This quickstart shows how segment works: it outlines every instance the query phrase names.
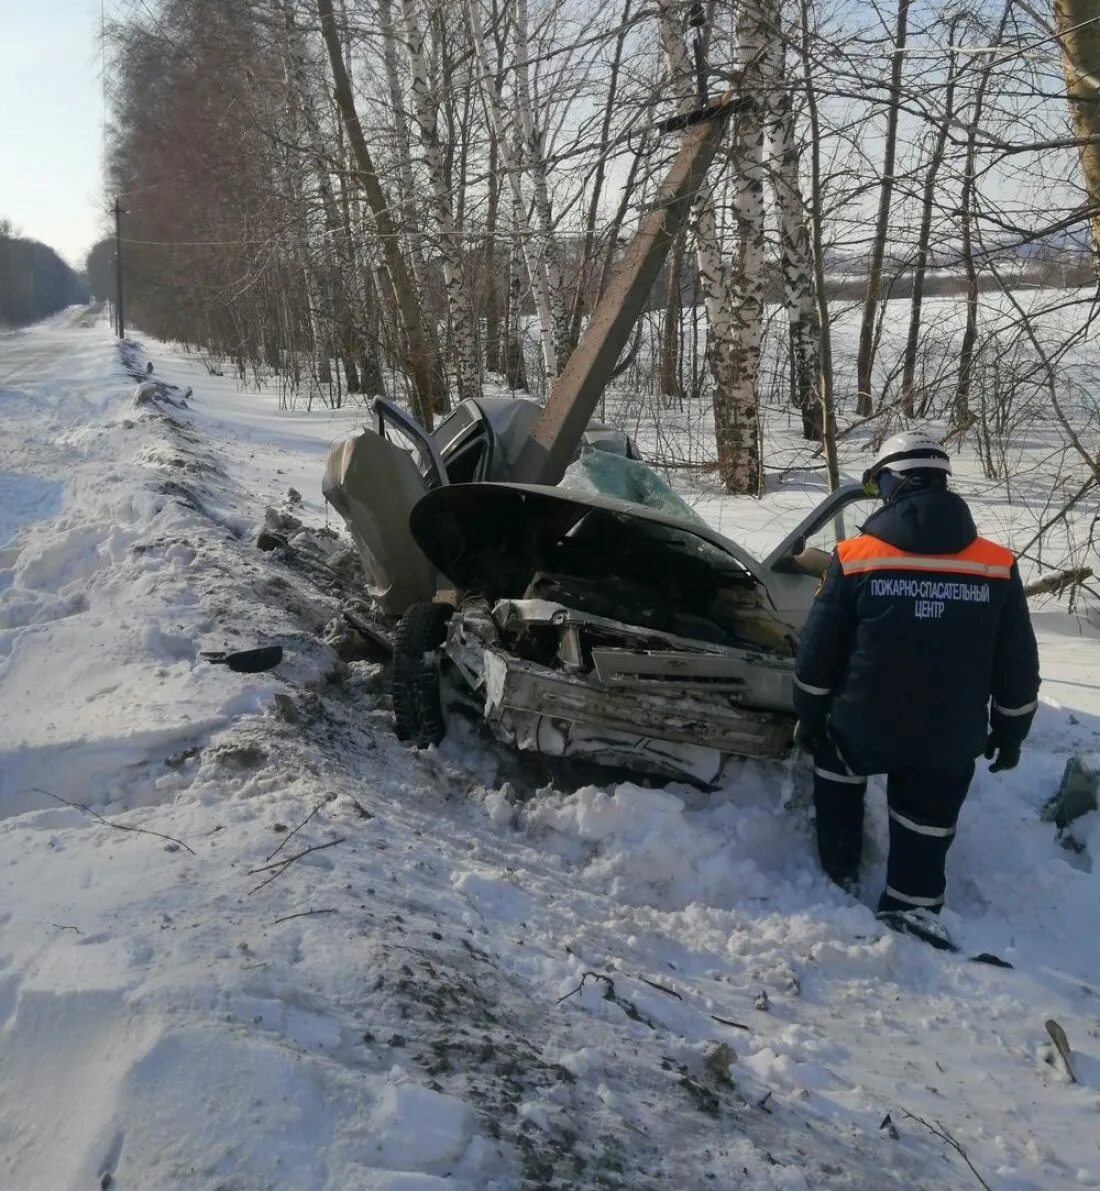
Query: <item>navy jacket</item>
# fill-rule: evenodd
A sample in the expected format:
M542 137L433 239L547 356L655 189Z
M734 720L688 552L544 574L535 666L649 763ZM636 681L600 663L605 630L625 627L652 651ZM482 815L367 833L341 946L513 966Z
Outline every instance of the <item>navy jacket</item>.
M965 501L948 490L918 487L904 492L869 518L860 536L838 544L801 637L796 663L795 702L800 719L814 725L828 720L831 733L852 771L868 774L906 769L947 770L963 767L984 750L988 727L1003 745L1021 744L1032 726L1040 680L1037 649L1020 577L1011 552L979 537Z

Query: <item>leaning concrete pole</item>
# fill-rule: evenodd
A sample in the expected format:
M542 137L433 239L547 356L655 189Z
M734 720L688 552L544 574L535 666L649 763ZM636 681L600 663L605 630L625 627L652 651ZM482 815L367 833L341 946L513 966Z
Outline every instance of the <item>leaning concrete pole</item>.
M1054 13L1061 49L1073 130L1079 142L1088 207L1092 212L1091 223L1094 250L1100 262L1100 14L1096 0L1054 0Z
M634 327L644 309L662 265L685 220L693 200L719 147L726 121L741 103L730 91L717 102L701 110L666 122L665 129L685 128L681 147L650 209L603 294L593 310L586 331L553 386L548 401L518 459L512 478L517 482L556 484L565 472Z

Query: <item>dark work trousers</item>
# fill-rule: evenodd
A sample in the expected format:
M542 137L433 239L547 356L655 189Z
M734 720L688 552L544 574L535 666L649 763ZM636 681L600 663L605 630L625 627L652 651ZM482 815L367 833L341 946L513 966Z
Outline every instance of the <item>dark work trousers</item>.
M879 903L879 910L927 909L936 912L942 907L946 885L945 870L946 857L955 834L958 816L974 773L974 762L952 770L901 770L888 774L889 846L886 886ZM834 741L827 737L814 755L814 797L819 854L824 871L841 886L857 882L862 849L864 806L867 778L852 771Z

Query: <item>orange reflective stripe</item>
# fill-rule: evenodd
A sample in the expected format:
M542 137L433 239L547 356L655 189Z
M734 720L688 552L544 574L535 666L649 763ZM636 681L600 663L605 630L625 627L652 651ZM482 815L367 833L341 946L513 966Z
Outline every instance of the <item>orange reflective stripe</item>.
M974 575L988 578L1009 579L1015 561L1011 551L987 540L979 538L961 552L943 555L923 555L903 550L871 535L862 536L838 543L837 552L843 573L848 575L887 570L920 571Z

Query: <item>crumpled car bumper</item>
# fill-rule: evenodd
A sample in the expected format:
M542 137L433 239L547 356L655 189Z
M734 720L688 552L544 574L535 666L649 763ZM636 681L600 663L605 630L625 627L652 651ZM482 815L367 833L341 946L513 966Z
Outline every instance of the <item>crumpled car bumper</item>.
M777 758L790 748L794 729L790 690L793 667L790 659L766 659L751 650L735 650L693 642L581 613L544 601L500 601L492 608L482 599L466 602L450 623L446 651L469 687L483 698L483 716L498 738L518 748L554 756L575 757L708 784L716 779L726 756ZM499 630L552 625L561 635L557 662L552 666L513 653ZM620 640L618 646L582 650L576 632L597 629Z
M603 686L589 676L567 674L513 656L499 649L483 646L484 717L499 738L520 748L557 756L577 756L703 782L715 781L726 754L757 758L778 758L790 747L794 721L782 714L742 708L719 697L703 698L683 689L643 690Z

